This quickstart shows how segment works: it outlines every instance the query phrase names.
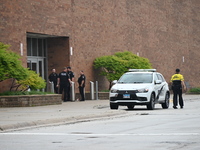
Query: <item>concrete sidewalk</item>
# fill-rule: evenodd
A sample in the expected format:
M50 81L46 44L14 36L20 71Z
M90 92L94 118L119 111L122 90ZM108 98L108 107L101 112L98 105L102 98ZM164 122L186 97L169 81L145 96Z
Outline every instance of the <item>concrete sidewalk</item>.
M109 101L107 100L86 100L88 101L80 102L66 102L59 105L37 106L39 107L18 107L4 108L0 108L0 132L11 130L36 126L43 126L69 123L73 123L82 121L86 121L100 118L101 117L110 117L108 116L123 114L123 112L119 111L118 112L110 110L109 105Z
M25 128L29 128L39 126L46 126L51 125L66 124L87 121L92 120L104 117L108 117L118 115L124 115L129 112L122 110L124 109L114 110L110 110L109 105L109 101L107 100L86 100L88 101L80 102L67 102L60 105L50 105L46 106L30 107L24 107L0 108L0 132L10 131L13 130ZM200 99L200 95L183 95L185 101L190 100L196 100ZM172 104L169 106L172 107ZM171 98L169 99L172 99L172 95Z

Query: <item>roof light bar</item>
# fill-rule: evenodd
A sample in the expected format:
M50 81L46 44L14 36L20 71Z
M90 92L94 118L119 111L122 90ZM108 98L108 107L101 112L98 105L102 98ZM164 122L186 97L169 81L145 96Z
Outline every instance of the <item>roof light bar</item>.
M156 69L129 69L130 72L156 72Z

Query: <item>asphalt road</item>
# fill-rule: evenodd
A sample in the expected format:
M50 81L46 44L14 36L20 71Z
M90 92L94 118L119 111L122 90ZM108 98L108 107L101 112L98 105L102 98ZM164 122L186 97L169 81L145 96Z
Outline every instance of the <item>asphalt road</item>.
M176 110L172 108L164 109L157 105L155 110L151 111L146 110L146 107L142 106L136 106L136 109L130 111L125 108L127 107L120 107L120 110L114 110L112 111L118 113L119 111L126 112L123 116L112 116L109 118L97 120L78 122L74 124L66 124L57 126L45 127L2 133L0 133L0 140L1 150L20 150L24 149L33 150L42 150L46 149L51 150L98 150L166 150L200 150L200 100L189 100L185 102L185 108ZM106 111L110 108L104 107L105 111Z

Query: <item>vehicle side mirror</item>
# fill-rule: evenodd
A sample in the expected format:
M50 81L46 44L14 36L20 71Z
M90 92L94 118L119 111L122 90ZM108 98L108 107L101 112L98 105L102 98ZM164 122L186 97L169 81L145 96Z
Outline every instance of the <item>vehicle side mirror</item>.
M157 80L156 79L155 84L161 84L163 82L161 80Z
M112 81L111 85L113 85L117 83L117 80L113 80L115 81Z

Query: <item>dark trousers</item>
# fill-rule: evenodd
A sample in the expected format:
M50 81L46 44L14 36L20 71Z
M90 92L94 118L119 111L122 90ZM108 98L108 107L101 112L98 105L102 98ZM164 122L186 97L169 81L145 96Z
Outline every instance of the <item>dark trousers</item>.
M61 83L59 92L61 95L64 90L64 102L68 101L67 100L67 97L68 85L64 85L66 84L62 85Z
M54 86L54 93L58 93L58 91L57 82L53 82Z
M176 107L178 104L177 96L178 98L179 96L179 104L182 108L183 105L184 107L184 104L182 96L182 87L180 86L173 86L172 90L173 88L173 105Z
M80 86L79 85L79 90L81 97L81 101L84 101L85 100L84 91L84 87Z

